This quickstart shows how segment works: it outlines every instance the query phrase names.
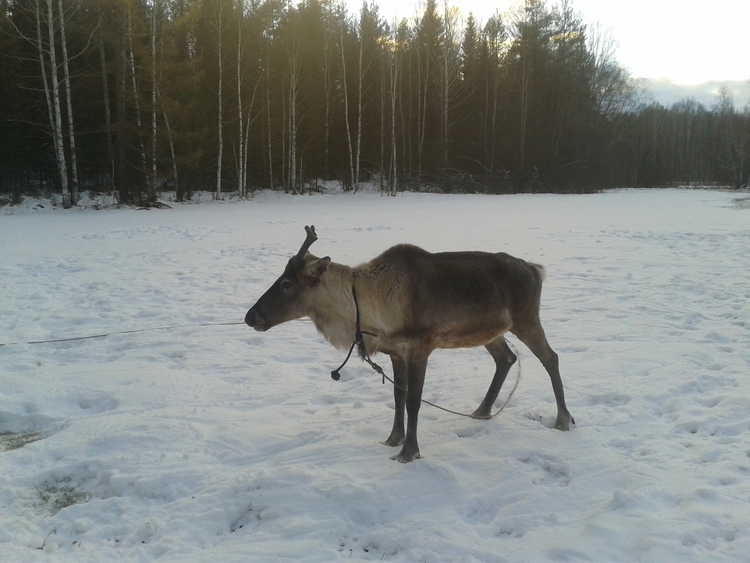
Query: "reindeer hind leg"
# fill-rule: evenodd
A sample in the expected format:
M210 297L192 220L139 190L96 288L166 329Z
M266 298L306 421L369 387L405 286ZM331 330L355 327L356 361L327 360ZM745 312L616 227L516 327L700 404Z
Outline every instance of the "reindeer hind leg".
M558 356L550 346L537 315L532 321L514 325L514 333L534 354L544 366L550 377L556 401L558 412L554 428L564 431L569 430L571 423L575 425L575 421L569 412L566 406L562 381L560 373Z
M500 336L486 345L485 347L494 359L496 366L496 370L492 381L484 398L478 408L472 413L471 417L477 419L489 419L491 416L491 411L509 371L511 367L518 357L511 351L506 342L504 336Z

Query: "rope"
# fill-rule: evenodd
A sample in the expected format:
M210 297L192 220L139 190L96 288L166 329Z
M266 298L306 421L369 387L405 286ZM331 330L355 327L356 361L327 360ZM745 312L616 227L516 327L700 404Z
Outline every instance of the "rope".
M513 350L517 358L518 365L517 376L514 384L508 396L503 403L495 413L490 415L487 419L491 419L494 418L501 413L512 397L518 386L520 381L521 371L521 367L520 356ZM439 405L431 402L425 399L421 399L422 402L435 408L452 414L469 418L473 418L471 414L459 412ZM397 384L380 369L372 368L381 374L384 379L386 379L403 392L407 392ZM368 362L372 365L372 362ZM380 367L375 364L375 366Z
M172 330L176 329L200 327L241 325L245 322L224 322L222 323L204 323L196 325L178 325L158 327L112 332L86 336L29 341L25 342L18 342L0 343L0 347L26 344L31 345L57 343L88 340L102 338L118 335L131 334L155 331Z
M372 361L367 352L363 340L363 334L367 334L374 337L378 335L361 330L360 321L360 312L357 298L356 289L353 284L352 293L356 315L356 325L355 338L350 348L346 357L340 366L331 372L331 378L335 381L340 381L340 371L346 364L350 358L355 346L359 347L361 358L370 365L372 369L381 375L383 379L383 385L386 379L403 392L407 394L407 391L396 384L394 380L387 376L381 367L376 363ZM516 350L512 349L517 359L518 365L518 371L516 380L510 393L504 402L496 412L488 417L488 419L494 418L503 410L510 400L514 393L520 381L521 371L521 365L520 358ZM440 410L463 417L473 418L471 414L463 413L446 408L421 398L422 402Z
M245 322L222 322L218 323L204 323L196 325L176 325L119 331L85 336L18 342L0 343L0 347L26 344L27 345L34 345L69 342L89 340L121 335L199 327L227 326L241 325ZM332 379L338 381L340 377L339 372L349 360L355 345L363 346L362 335L366 334L376 336L359 330L359 322L357 322L357 335L344 361L339 368L331 372ZM490 415L490 419L496 417L505 407L512 397L520 382L521 370L520 356L513 350L518 359L518 371L516 380L507 398L494 414ZM407 391L396 385L394 380L387 376L381 367L370 359L369 355L365 353L363 358L383 379L383 383L387 380L402 391ZM471 414L463 413L446 408L422 398L422 402L440 410L460 416L471 418ZM357 307L357 317L359 317L358 305Z

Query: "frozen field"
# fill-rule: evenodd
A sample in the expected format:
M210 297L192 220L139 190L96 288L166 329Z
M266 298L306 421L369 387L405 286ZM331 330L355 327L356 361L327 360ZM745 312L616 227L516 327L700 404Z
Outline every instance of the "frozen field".
M251 202L175 205L174 210L42 211L0 215L0 416L0 561L131 561L214 562L359 560L424 562L581 561L725 562L747 560L750 546L750 217L747 194L696 190L610 192L596 195L453 196L406 194L391 198L369 193L291 197L263 191ZM315 224L319 237L312 252L352 266L398 242L410 242L431 250L500 250L547 266L548 276L542 296L542 318L550 343L559 355L569 408L578 423L568 434L551 429L556 411L548 375L525 347L510 337L522 360L519 386L504 411L492 421L474 421L422 406L419 430L422 459L406 465L388 459L395 451L378 443L387 437L392 423L392 390L365 364L351 360L336 383L328 375L344 358L303 320L260 334L243 325L200 326L236 322L275 279L305 238L304 224ZM424 398L461 411L474 411L489 385L495 364L483 349L435 352L428 367ZM108 337L42 344L28 342L103 334ZM519 372L514 366L497 403L503 403Z

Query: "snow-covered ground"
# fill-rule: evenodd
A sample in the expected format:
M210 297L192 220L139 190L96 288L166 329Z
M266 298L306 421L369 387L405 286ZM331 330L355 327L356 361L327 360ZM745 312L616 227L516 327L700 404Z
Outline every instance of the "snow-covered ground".
M0 216L0 388L0 561L147 561L202 562L375 560L440 562L549 561L743 561L750 552L750 210L738 193L697 190L613 191L595 195L456 196L406 194L393 198L370 193L291 197L262 191L250 202L174 205L174 210L30 211ZM551 429L556 411L550 382L540 363L512 336L522 361L519 386L504 411L492 421L475 421L423 406L420 416L421 459L404 466L388 459L395 451L380 444L391 430L392 392L366 364L352 360L335 383L328 373L344 359L303 320L260 334L243 325L200 326L237 321L279 274L304 239L303 224L315 224L319 238L311 251L354 266L398 242L412 242L433 251L473 249L503 251L546 265L548 273L542 301L542 322L559 356L569 407L578 424L568 434ZM489 385L494 365L484 349L435 352L428 367L424 398L458 410L473 411ZM109 337L34 345L28 342L105 334ZM503 403L518 373L514 367L497 404Z

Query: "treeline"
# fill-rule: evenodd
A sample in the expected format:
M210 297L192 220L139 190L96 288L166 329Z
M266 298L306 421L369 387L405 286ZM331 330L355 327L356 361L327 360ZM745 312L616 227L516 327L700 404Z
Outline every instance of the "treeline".
M122 202L152 201L162 189L176 189L178 199L189 198L194 190L235 191L242 197L258 187L296 192L316 187L318 180L338 180L345 189L357 190L359 183L373 178L392 194L401 189L507 192L534 191L579 191L617 186L659 185L680 181L738 185L746 182L750 115L736 110L727 91L711 109L690 100L669 108L643 102L637 87L615 58L612 38L581 21L570 1L527 0L509 13L481 22L463 15L448 1L427 0L420 16L395 22L381 15L376 4L365 3L354 16L335 0L305 0L297 4L280 0L0 0L0 191L20 194L39 189L62 190L66 204L75 205L80 190L113 191Z

